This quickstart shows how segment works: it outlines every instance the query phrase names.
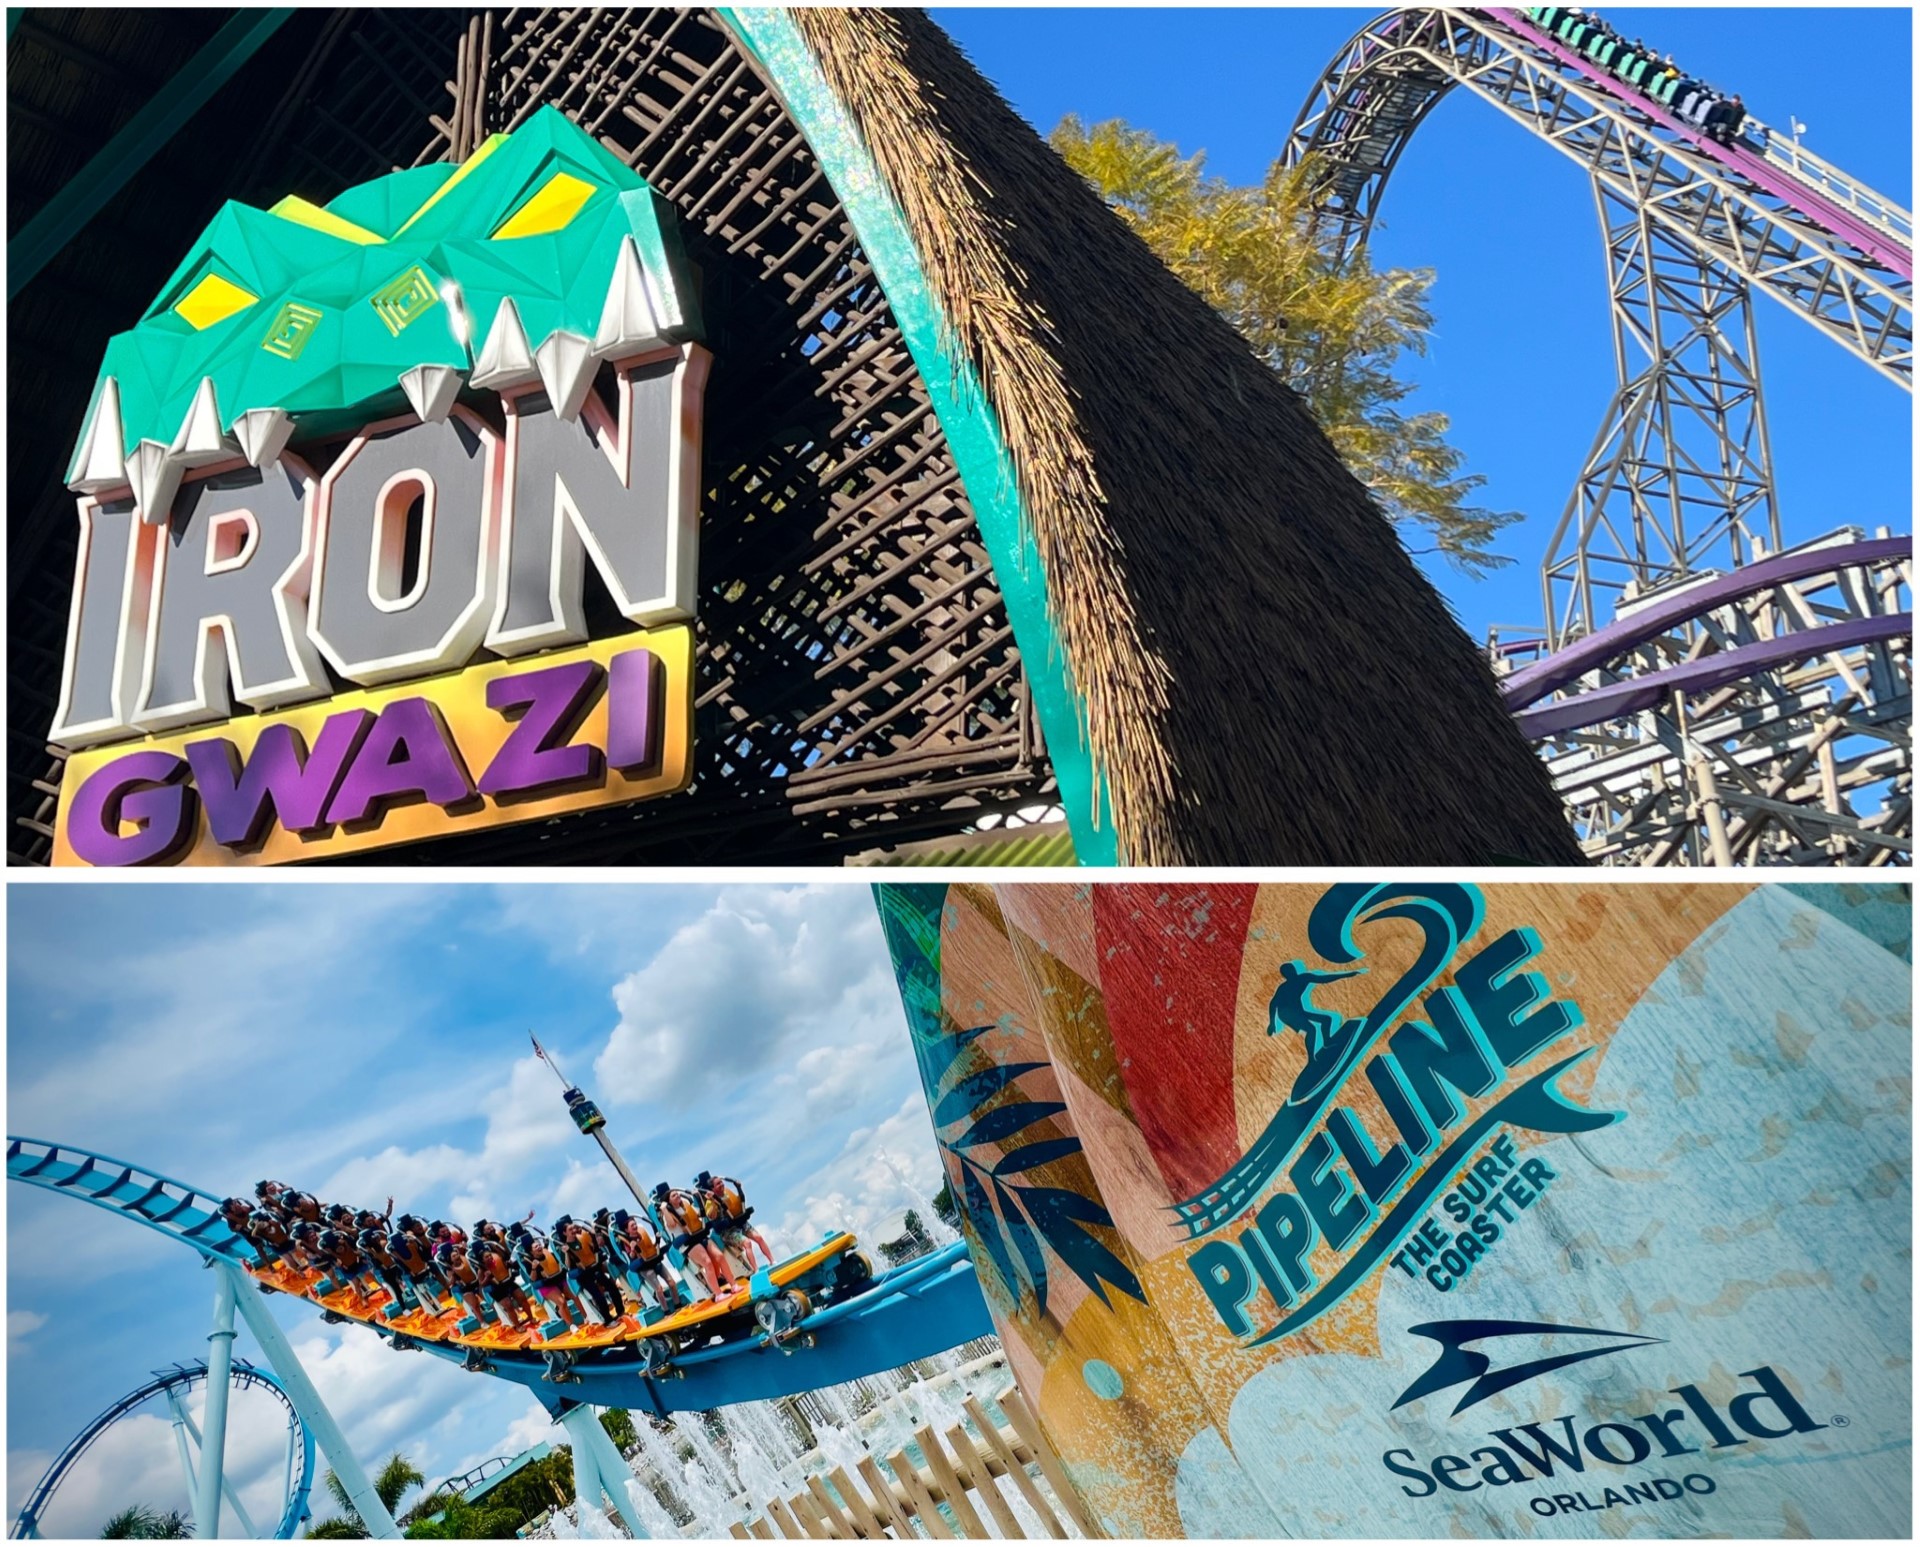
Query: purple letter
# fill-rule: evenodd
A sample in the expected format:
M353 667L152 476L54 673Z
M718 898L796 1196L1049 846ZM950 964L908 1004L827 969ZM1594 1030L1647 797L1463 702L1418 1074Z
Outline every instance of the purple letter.
M601 753L594 746L569 744L600 676L600 668L593 661L582 661L492 680L487 687L487 706L501 712L522 707L525 711L482 776L479 787L483 794L499 797L527 793L555 784L597 780L601 774Z
M234 743L218 738L189 743L185 748L215 841L226 847L250 847L261 840L273 815L289 832L308 832L325 826L324 808L375 718L370 710L357 709L330 716L324 723L311 757L298 731L286 723L270 725L260 734L243 768Z
M188 772L187 762L166 752L149 751L133 753L104 765L82 783L68 814L68 839L77 857L92 866L125 866L170 861L193 840L194 824L193 790L181 778ZM140 830L130 836L121 835L122 820L133 820Z
M626 773L651 768L660 758L660 715L656 712L663 693L664 673L659 659L642 647L614 656L609 665L607 762Z
M378 801L417 795L438 806L451 807L473 795L471 780L450 742L436 709L427 699L414 697L396 701L383 708L326 812L326 820L337 824L364 821Z

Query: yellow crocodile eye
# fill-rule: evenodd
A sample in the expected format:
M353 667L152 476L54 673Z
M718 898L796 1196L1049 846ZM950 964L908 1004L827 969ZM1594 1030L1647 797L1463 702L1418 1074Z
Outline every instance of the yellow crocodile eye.
M512 216L493 235L492 240L504 240L551 233L567 226L596 190L592 184L564 172L557 172Z
M260 298L210 271L175 305L174 310L197 331L213 326L256 303Z

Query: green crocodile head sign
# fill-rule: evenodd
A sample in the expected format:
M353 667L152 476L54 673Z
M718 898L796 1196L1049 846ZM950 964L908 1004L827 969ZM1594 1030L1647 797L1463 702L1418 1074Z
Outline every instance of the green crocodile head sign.
M401 392L423 419L439 417L465 377L475 387L509 385L538 376L558 407L578 406L598 358L699 332L669 215L643 180L550 106L512 134L493 135L462 165L440 163L391 174L348 190L322 208L290 195L268 212L229 202L196 242L140 323L110 341L68 482L88 494L128 484L147 521L160 523L179 471L239 451L256 463L271 459L298 422L303 435L356 424L372 409L399 405Z
M135 327L111 339L69 472L83 528L62 693L51 739L78 752L64 778L55 857L87 862L285 859L549 814L551 789L564 784L569 809L679 787L661 712L691 690L685 620L693 615L701 394L706 366L690 279L668 209L633 171L549 107L465 160L393 173L346 191L323 207L291 195L267 211L225 204ZM485 703L457 725L448 694L381 726L421 695L350 693L466 669L482 651L510 659L543 652L542 668L580 665L567 707L533 712L524 680L485 664ZM603 640L569 663L543 653L588 644L581 587L590 562L627 620L670 637L617 636L654 663L618 672ZM626 762L585 743L617 677L638 694L610 733ZM543 739L497 764L526 720L544 720ZM370 784L353 773L373 755L385 771ZM341 714L291 709L327 698ZM272 769L248 760L271 743Z

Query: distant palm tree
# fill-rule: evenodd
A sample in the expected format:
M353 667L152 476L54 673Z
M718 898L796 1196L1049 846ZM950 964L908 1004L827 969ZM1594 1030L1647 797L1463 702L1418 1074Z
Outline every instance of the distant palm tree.
M323 1477L324 1487L342 1511L341 1515L318 1523L307 1531L308 1538L366 1538L370 1535L345 1486L331 1469ZM425 1476L403 1454L396 1452L389 1457L373 1480L374 1491L391 1515L401 1499L413 1486L425 1484Z
M146 1505L135 1505L123 1510L110 1519L100 1533L101 1539L186 1539L193 1535L192 1527L180 1510L163 1512Z

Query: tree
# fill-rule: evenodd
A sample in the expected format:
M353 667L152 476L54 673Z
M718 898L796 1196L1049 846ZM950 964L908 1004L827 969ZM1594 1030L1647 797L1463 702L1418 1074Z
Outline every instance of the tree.
M341 1515L314 1524L307 1533L308 1537L331 1538L367 1538L370 1533L354 1505L344 1484L330 1468L323 1476L324 1488L341 1510ZM400 1501L413 1486L424 1485L425 1477L404 1455L395 1451L372 1480L374 1491L390 1514L395 1512Z
M524 1522L515 1510L495 1505L489 1496L476 1504L453 1495L445 1503L443 1516L438 1522L425 1519L417 1520L405 1533L409 1539L477 1540L514 1538Z
M600 1422L615 1446L623 1452L638 1442L630 1415L626 1409L610 1408L601 1411Z
M1343 459L1397 524L1425 529L1437 550L1464 571L1479 573L1512 562L1490 549L1496 534L1522 517L1467 503L1486 479L1463 471L1464 455L1446 441L1450 422L1444 413L1401 411L1415 384L1403 374L1405 357L1424 355L1433 320L1428 301L1432 270L1374 270L1364 252L1343 259L1311 220L1315 167L1311 161L1290 170L1276 160L1260 185L1240 188L1206 172L1204 151L1183 159L1175 146L1115 119L1089 127L1070 115L1052 132L1051 143L1180 279L1224 316L1267 364L1300 394Z
M957 1232L960 1224L959 1214L953 1198L950 1182L943 1180L942 1187L932 1200L932 1206L936 1216Z
M187 1539L192 1537L193 1529L181 1511L161 1511L145 1505L132 1505L111 1517L100 1533L101 1539Z

